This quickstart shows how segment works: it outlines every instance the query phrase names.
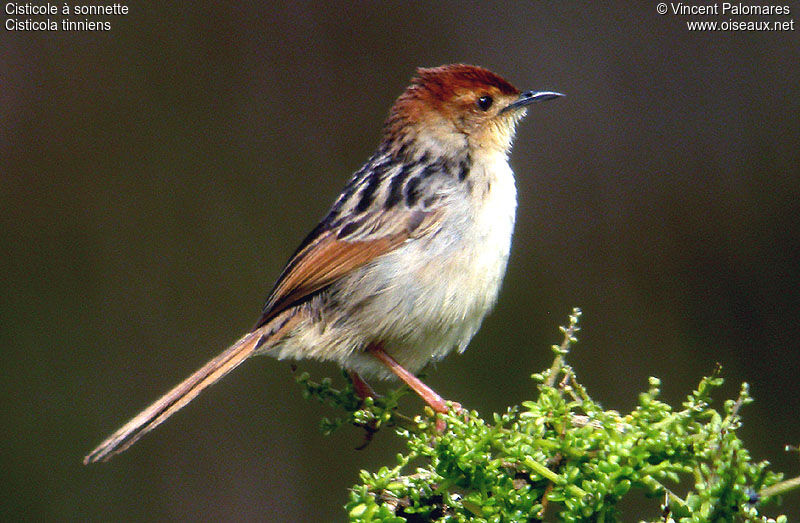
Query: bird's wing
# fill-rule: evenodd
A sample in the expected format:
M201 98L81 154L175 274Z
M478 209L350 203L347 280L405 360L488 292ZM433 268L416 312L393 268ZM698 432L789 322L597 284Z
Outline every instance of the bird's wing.
M312 233L290 260L268 298L261 317L255 327L260 327L282 312L378 257L393 250L408 240L425 235L437 220L439 209L410 209L399 206L389 211L384 209L365 212L350 220L328 225L325 220Z

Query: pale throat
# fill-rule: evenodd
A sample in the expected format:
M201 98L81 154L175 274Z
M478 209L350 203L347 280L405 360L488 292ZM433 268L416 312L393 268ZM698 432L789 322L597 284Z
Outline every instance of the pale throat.
M486 122L484 126L476 132L468 135L455 129L451 121L445 118L429 119L423 123L417 123L414 127L411 141L419 151L424 151L430 158L444 158L458 160L469 154L476 161L479 157L483 163L493 164L500 160L507 161L515 134L515 129L518 118L511 119L501 118Z

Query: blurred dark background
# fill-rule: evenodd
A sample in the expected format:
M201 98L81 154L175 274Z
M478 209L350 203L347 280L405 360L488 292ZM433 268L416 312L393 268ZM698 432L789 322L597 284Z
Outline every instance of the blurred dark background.
M783 452L784 444L800 442L800 354L800 240L800 26L794 32L688 32L685 17L657 15L654 1L615 7L584 3L313 3L229 5L200 2L146 6L130 3L130 15L110 18L112 31L96 33L1 32L0 39L0 340L2 344L2 519L184 519L343 520L348 487L358 482L358 471L392 463L399 444L389 432L380 433L366 450L354 451L362 436L355 428L326 439L318 430L319 419L336 413L301 398L288 364L265 357L250 361L125 454L108 463L84 468L80 459L100 440L250 327L285 260L376 145L387 110L417 68L459 61L487 66L524 89L553 89L568 97L532 108L521 126L512 158L520 199L514 248L500 302L464 355L450 357L427 373L429 383L443 395L487 415L535 394L529 375L546 367L572 305L584 308L580 342L569 359L590 392L609 409L630 410L652 374L663 379L665 399L677 403L720 362L727 381L718 406L747 380L757 401L745 409L742 435L754 455L791 476L800 474L798 456ZM333 366L302 362L299 369L341 378ZM800 494L794 493L774 513L800 514ZM657 516L631 507L625 520ZM800 3L793 1L790 16L779 20L800 18ZM420 401L408 397L408 412L420 410Z

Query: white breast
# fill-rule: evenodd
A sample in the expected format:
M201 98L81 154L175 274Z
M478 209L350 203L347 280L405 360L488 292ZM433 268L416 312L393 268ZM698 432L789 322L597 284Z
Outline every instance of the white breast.
M478 193L473 201L474 219L473 241L478 259L476 265L499 278L503 277L510 248L515 220L517 200L515 180L505 155L498 154L490 159L489 163L474 166L473 173L478 181L475 190ZM484 181L486 189L483 193L480 183Z
M474 164L465 183L472 183L471 196L460 195L457 203L451 201L447 215L443 218L442 229L428 240L412 241L386 258L383 268L390 267L393 274L392 287L398 292L386 292L372 302L380 313L374 317L388 319L381 327L388 336L387 349L400 363L415 373L430 361L440 359L455 348L463 351L496 301L508 260L516 212L516 189L513 174L504 155L498 154L487 162Z

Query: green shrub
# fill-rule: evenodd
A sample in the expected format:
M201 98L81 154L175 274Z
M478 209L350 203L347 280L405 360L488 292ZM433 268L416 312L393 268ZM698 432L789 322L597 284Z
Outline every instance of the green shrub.
M325 433L351 422L366 428L368 436L382 427L392 427L407 444L407 451L397 456L397 465L373 472L361 471L361 484L353 487L346 509L351 521L365 522L440 521L616 521L620 519L619 501L637 491L653 499L653 513L660 516L655 521L697 522L734 521L788 521L784 515L771 520L761 514L762 507L781 494L798 486L800 478L781 482L782 475L769 471L767 462L754 462L736 433L741 423L740 408L752 401L744 383L737 399L725 402L721 413L711 407L711 393L723 383L717 372L705 378L677 409L659 400L659 380L651 377L649 390L640 394L637 408L625 415L603 408L591 398L564 359L575 339L580 310L574 309L561 346L554 346L555 361L549 370L532 376L539 384L539 397L484 420L474 410L435 416L427 407L425 415L411 419L397 412L397 400L404 393L401 389L361 404L350 386L336 391L327 379L317 385L305 374L298 378L306 395L344 410L346 416L321 423Z

